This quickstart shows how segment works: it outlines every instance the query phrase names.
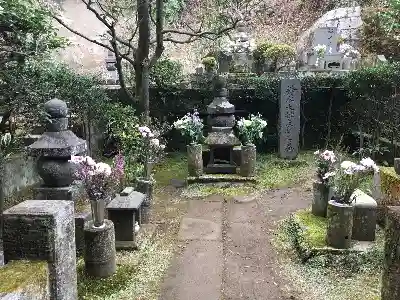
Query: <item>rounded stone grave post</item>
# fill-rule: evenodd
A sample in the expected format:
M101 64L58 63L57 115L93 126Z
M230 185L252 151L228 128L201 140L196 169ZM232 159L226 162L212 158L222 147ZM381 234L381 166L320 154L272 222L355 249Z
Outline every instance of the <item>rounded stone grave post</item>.
M89 276L102 278L104 277L108 277L114 274L116 270L116 258L115 235L114 224L109 220L105 220L103 227L94 227L91 221L85 223L84 233L85 245L84 255L85 267L85 271Z
M327 209L328 203L331 199L333 195L332 189L328 186L322 182L316 181L314 182L313 183L313 193L312 210L312 214L316 216L325 217L327 216Z
M243 145L241 148L241 160L240 171L240 175L246 177L251 177L255 176L256 160L256 146L254 145Z
M330 200L328 203L327 214L327 230L326 241L328 246L339 249L346 249L350 248L351 244L352 236L353 220L354 206L352 205L338 203L334 200Z
M198 177L202 175L203 173L203 166L202 149L202 145L200 144L191 144L187 146L188 168L188 174L189 176Z

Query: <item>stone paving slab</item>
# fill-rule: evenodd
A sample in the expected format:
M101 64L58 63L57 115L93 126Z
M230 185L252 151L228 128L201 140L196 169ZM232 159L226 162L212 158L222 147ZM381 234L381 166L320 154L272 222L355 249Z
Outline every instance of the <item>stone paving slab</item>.
M186 217L182 219L181 225L178 236L179 240L221 240L222 236L221 231L221 223L216 223L208 220L191 218Z
M186 217L198 219L200 219L212 221L220 224L222 221L222 215L223 203L221 202L211 202L203 201L199 200L201 201L191 201L189 204L188 213L187 211Z
M159 300L217 300L221 299L221 292L223 265L223 246L221 241L189 241L183 253L175 258L164 282Z

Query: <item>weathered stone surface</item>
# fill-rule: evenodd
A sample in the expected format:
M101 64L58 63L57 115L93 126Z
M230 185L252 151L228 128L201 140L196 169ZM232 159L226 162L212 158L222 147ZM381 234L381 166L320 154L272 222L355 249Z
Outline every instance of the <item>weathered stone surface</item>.
M296 79L281 79L281 90L279 110L279 156L285 159L294 159L297 157L299 150L300 126L300 111L301 89L300 80Z
M328 202L332 199L333 193L332 189L328 186L323 183L319 182L313 182L313 192L312 213L313 215L322 217L326 217L327 213L327 210Z
M242 152L241 153L241 158L240 175L246 177L251 177L255 176L256 158L256 149L255 145L245 145L241 147Z
M355 200L354 207L355 205L353 220L352 239L360 241L375 241L375 235L377 219L377 204L375 200L371 197L360 190L356 190L352 196Z
M220 295L222 282L223 262L222 247L222 242L218 241L190 241L187 245L182 256L176 258L173 264L174 267L170 269L166 280L163 285L160 300L203 300L220 299Z
M179 239L182 240L221 240L221 228L220 224L207 220L194 218L188 218L184 217L181 223L181 227L179 233Z
M319 39L315 34L316 30L322 28L336 28L337 36L341 36L346 39L346 43L358 47L358 31L362 24L361 13L361 6L356 6L354 7L345 7L332 10L326 13L321 17L306 31L299 38L297 45L297 52L300 58L303 62L307 62L306 53L317 43L330 45L330 42ZM336 42L330 47L337 45L337 39ZM328 35L325 37L328 38L332 36Z
M71 184L73 185L62 187L55 187L41 186L34 189L35 195L35 199L40 200L66 200L75 201L80 198L85 191L80 184Z
M400 158L394 158L394 169L396 173L396 174L400 175Z
M92 225L92 221L86 223L84 232L85 240L85 250L84 252L85 268L86 273L90 276L97 277L108 277L114 274L116 270L116 258L115 235L113 223L109 220L105 220L103 228L93 227Z
M131 194L133 191L134 193L134 187L125 187L121 193L120 192L120 196L127 196Z
M395 300L400 299L400 254L398 250L400 246L400 207L396 206L397 207L388 207L387 222L386 221L385 242L384 255L383 268L382 283L381 292L381 300Z
M233 131L229 131L228 133L223 131L214 131L209 133L205 140L205 144L209 145L222 146L237 146L241 145L240 140L234 135Z
M136 187L136 191L137 191L146 195L146 197L143 203L143 206L146 206L151 207L151 205L153 198L153 190L155 182L154 181L150 179L150 180L143 178L138 178L137 180Z
M327 218L328 223L327 228L327 232L326 241L328 246L335 248L342 249L346 249L350 248L351 244L353 223L353 219L354 205L344 205L337 203L333 200L328 201Z
M189 145L187 146L188 166L188 172L189 176L195 176L197 177L202 175L203 174L203 170L202 149L202 145L200 144L197 144L193 145Z
M77 212L75 214L75 231L76 251L78 256L79 256L83 255L84 251L85 244L84 235L84 224L92 219L92 213L89 205L87 205L87 206L83 211Z
M5 256L7 260L17 260L21 259L36 260L44 260L48 261L50 288L50 299L63 300L77 299L77 284L76 261L74 210L73 202L69 201L33 200L27 200L9 209L4 212L4 230L3 235Z
M247 195L245 196L234 196L233 199L235 203L247 203L255 201L257 198L257 196L255 195Z
M136 221L140 225L142 224L141 219L141 207L144 200L146 196L144 194L134 191L133 191L127 196L123 196L119 195L111 201L107 207L108 219L114 223L115 231L116 249L129 247L131 248L135 248L135 230L134 232L135 223Z

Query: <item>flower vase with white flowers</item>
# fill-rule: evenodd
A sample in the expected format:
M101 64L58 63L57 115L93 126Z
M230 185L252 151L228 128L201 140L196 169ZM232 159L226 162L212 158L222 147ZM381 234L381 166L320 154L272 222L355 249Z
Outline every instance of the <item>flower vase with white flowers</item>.
M314 52L317 56L317 58L315 64L318 67L323 68L322 64L324 63L323 59L327 50L327 47L328 46L319 44L315 46L313 50L314 50ZM332 50L330 48L329 52L331 53Z
M110 198L110 193L113 187L118 186L124 173L123 168L123 164L120 157L116 160L115 160L113 168L108 164L100 162L96 163L90 156L71 156L70 162L76 166L75 176L77 180L81 180L91 203L92 212L93 226L100 227L104 225L104 214L106 198Z
M260 114L255 115L251 115L249 119L242 118L237 122L237 126L241 140L244 145L253 145L259 139L263 139L265 127L267 126L267 121L263 120Z
M364 158L358 164L350 161L343 161L337 169L326 174L325 177L332 181L334 193L332 199L328 202L327 215L327 229L326 240L328 246L341 249L346 249L350 247L352 238L354 206L352 202L356 201L354 193L361 183L364 177L369 173L379 171L378 167L372 159L368 158Z
M165 145L161 143L159 135L156 131L152 131L149 127L145 126L139 126L138 129L142 137L142 145L141 149L144 151L143 154L144 166L143 177L150 180L152 172L152 165L160 160L164 153Z
M317 166L316 173L318 180L313 182L313 193L312 212L315 216L326 217L328 203L332 196L332 190L329 184L329 177L325 177L329 172L333 171L337 158L334 152L327 150L323 151L317 150L319 151L314 152L316 165Z
M189 141L189 145L187 145L187 151L188 175L194 177L198 177L202 175L203 171L202 145L201 143L203 139L203 127L204 127L202 119L199 116L198 112L196 110L192 113L188 113L182 118L174 122L174 127L180 131L181 135L185 137Z
M195 109L193 113L189 113L180 119L174 122L174 128L180 131L181 135L188 139L190 144L192 145L201 143L203 136L203 129L204 127L202 119L199 116L198 112Z

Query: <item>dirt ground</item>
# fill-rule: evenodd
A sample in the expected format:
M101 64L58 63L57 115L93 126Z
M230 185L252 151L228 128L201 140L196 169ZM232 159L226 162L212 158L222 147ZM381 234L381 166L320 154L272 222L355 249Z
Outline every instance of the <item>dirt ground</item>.
M163 283L160 300L246 300L274 300L303 299L286 275L279 261L278 250L272 245L275 237L274 230L278 227L278 222L296 210L305 208L310 205L311 193L303 188L288 188L267 191L247 196L227 198L220 196L211 196L204 199L190 200L187 213L182 220L179 235L181 247L171 265Z

